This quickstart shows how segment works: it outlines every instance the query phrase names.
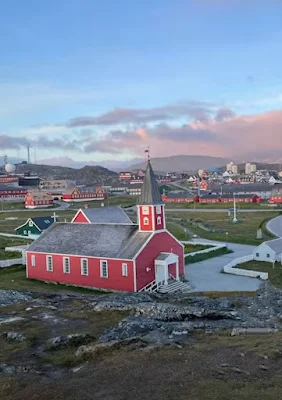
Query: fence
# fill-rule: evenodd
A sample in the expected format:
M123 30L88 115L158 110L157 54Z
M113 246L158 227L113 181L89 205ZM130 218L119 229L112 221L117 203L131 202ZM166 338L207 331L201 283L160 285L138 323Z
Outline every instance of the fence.
M25 263L24 259L23 258L23 257L19 258L6 260L0 260L0 268L5 268L15 265L20 264L24 265Z
M223 271L226 273L243 276L251 277L255 278L259 278L263 280L267 280L268 278L268 273L267 273L256 271L234 268L235 267L240 264L251 261L254 259L253 254L242 257L238 258L237 258L232 261L225 266L224 265Z
M217 249L225 248L226 246L225 244L211 243L209 243L201 241L185 241L182 243L186 244L199 245L212 246L205 249L201 250L185 254L185 258L189 256L194 256L200 254L208 253L212 251L219 250Z

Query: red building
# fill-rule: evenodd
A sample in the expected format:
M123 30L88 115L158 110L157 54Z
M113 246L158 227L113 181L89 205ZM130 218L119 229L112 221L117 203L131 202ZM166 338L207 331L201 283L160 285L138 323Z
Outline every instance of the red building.
M27 193L27 190L19 187L14 187L7 185L3 185L0 185L0 199L8 201L24 201L25 197Z
M25 207L31 209L40 208L44 208L49 207L53 205L53 196L49 193L44 191L38 190L34 190L28 192L25 197Z
M93 188L82 188L72 187L65 190L62 196L62 200L68 202L77 202L86 201L99 200L103 200L105 197L103 188L101 186L97 186L95 191Z
M208 203L232 203L234 202L234 198L233 194L228 193L230 194L210 194L202 195L198 198L198 202L201 203L207 204ZM257 195L253 194L237 194L236 193L235 198L236 203L259 203L263 200Z
M278 204L282 203L282 187L280 186L275 188L271 191L270 199L269 197L269 203L274 204Z
M161 196L164 203L192 203L195 201L197 201L197 196L190 192L181 192L177 193L171 192L167 192L169 193L162 194L162 196Z
M121 181L125 180L126 181L130 181L132 176L131 172L120 172L119 175L119 180Z
M206 181L202 179L201 181L200 179L200 189L201 191L208 190L208 185L207 181ZM195 180L192 185L192 186L194 189L198 188L199 183L198 180Z
M184 275L184 246L170 233L166 229L164 208L158 186L149 160L148 163L138 209L138 224L126 223L55 223L40 237L30 245L27 252L27 278L72 285L104 289L136 292L144 290L154 290L160 286L166 287L173 284L186 285L178 280Z
M74 223L97 223L95 224L113 223L132 224L132 221L130 219L120 206L112 206L110 207L105 207L89 209L82 210L82 209L78 210L78 211L74 217L71 222Z

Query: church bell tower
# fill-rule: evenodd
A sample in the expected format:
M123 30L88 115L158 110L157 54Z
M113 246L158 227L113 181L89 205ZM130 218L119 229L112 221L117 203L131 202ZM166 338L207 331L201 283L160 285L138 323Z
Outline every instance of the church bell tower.
M155 177L151 164L149 155L148 154L147 165L146 170L143 182L139 204L137 205L138 211L138 222L140 231L158 231L166 229L165 219L164 206L161 196L158 184Z

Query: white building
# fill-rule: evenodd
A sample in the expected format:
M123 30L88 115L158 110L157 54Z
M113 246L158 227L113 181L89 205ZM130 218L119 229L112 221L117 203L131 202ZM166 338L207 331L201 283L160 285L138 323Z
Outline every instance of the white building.
M256 171L256 164L246 163L245 166L245 174L248 175L252 173L255 173Z
M255 248L253 252L254 260L261 261L270 262L277 261L281 261L282 255L282 238L279 238L267 241L266 241L261 244Z

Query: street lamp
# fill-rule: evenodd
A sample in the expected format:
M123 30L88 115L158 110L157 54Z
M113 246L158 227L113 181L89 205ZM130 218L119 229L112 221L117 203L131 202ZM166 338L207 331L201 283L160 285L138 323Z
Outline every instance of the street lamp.
M235 192L233 192L233 208L234 214L233 223L234 223L238 222L237 217L236 202L235 196Z
M228 248L228 234L230 233L226 232L225 235L226 233L226 248Z

